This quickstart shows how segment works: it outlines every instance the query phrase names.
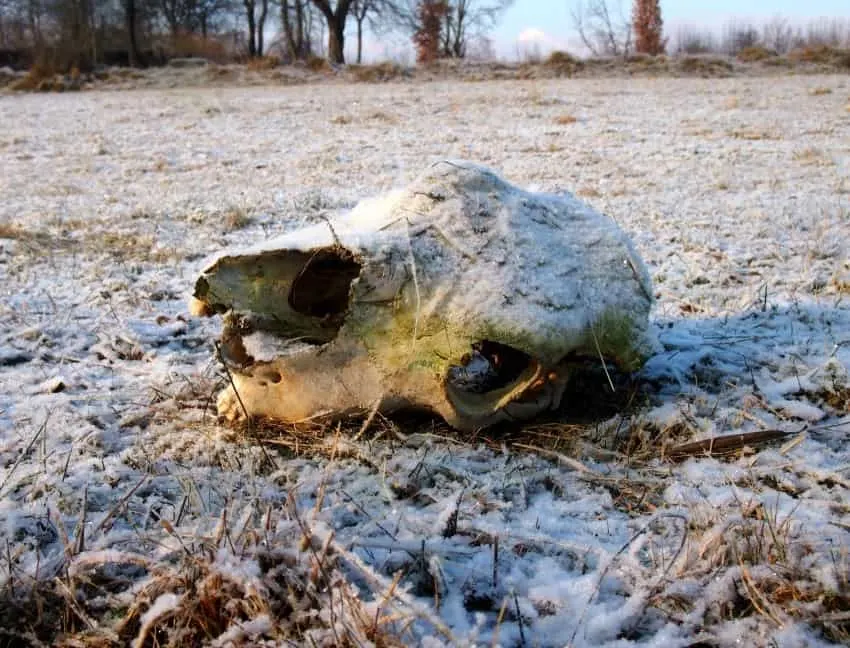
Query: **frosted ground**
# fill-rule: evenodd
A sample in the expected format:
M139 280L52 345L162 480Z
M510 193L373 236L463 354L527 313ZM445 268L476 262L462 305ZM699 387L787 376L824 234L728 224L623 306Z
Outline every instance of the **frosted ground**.
M405 645L600 646L830 645L850 637L850 265L850 83L847 76L769 78L401 84L110 92L0 97L0 577L7 602L23 597L34 582L53 583L70 630L115 643L180 641L195 601L215 590L232 595L229 614L190 636L220 645L282 642L367 645L382 632L395 633ZM429 163L445 156L487 163L521 187L577 193L630 231L653 276L657 300L653 320L662 348L638 377L639 397L628 411L583 427L560 423L539 424L510 448L510 437L482 436L466 443L437 424L375 421L367 432L329 430L326 448L305 452L290 440L265 445L216 423L209 399L226 381L211 349L220 322L189 318L185 302L203 258L227 245L255 242L352 206L358 198L403 185ZM670 444L762 429L790 433L776 443L723 458L699 456L675 463L661 456ZM21 613L8 603L3 632L27 632Z

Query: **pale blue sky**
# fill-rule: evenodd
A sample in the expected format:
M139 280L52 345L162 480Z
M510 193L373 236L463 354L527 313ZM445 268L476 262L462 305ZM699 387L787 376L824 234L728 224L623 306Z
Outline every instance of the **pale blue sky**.
M675 29L676 25L689 24L714 28L719 27L734 17L750 20L757 24L779 14L791 20L804 23L812 19L823 17L850 18L850 0L662 0L662 13L666 24ZM505 14L493 35L498 51L503 54L515 49L517 40L525 30L536 30L546 35L545 45L568 48L576 42L570 12L575 3L568 0L515 0L514 4ZM626 13L630 10L632 0L619 0ZM610 0L615 5L618 0Z

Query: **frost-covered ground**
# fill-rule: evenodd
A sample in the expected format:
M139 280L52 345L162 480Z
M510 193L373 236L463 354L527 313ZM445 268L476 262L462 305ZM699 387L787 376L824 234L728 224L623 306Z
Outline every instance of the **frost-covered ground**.
M570 81L317 86L12 96L0 98L0 583L13 599L38 580L59 576L71 628L121 641L166 641L165 628L191 604L186 582L163 577L183 560L198 560L250 600L273 600L281 572L304 563L313 598L328 604L316 618L306 609L288 613L319 646L372 625L397 631L407 645L604 646L768 645L803 646L843 642L850 636L850 262L850 83L846 75L755 79ZM488 163L521 187L575 192L616 219L634 237L655 281L657 305L652 319L665 350L651 360L641 376L643 405L583 430L566 425L537 426L542 453L482 437L472 443L382 422L356 440L329 432L329 450L310 455L261 446L216 423L208 404L224 381L210 347L220 323L189 318L185 302L202 258L230 244L257 241L353 204L358 198L404 184L441 156ZM660 459L663 444L759 430L801 431L786 441L727 459L699 457L675 464ZM282 612L257 604L217 642L275 642ZM270 577L269 559L253 560L253 548L288 553ZM552 444L552 433L578 434L583 442ZM362 600L360 629L349 617Z

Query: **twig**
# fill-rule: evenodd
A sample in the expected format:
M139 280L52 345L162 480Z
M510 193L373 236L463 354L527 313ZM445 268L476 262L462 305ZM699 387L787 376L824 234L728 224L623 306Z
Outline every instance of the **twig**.
M232 374L223 357L221 350L221 345L219 341L215 341L215 346L217 358L226 372L227 377L236 397L245 416L246 422L250 424L251 419L238 391L235 384Z
M682 461L691 457L700 456L707 456L712 457L729 455L747 446L761 445L782 440L790 436L799 434L804 431L805 427L800 430L793 431L771 430L764 430L747 433L726 435L683 444L675 446L667 452L665 458L674 461Z
M612 393L616 393L616 390L609 372L603 355L594 329L592 325L589 328L598 354L605 374L612 392Z
M525 644L525 639L523 622L516 591L513 592L513 597L517 619L518 626L520 637L520 645L524 648Z
M18 456L14 464L0 484L0 494L3 494L3 489L7 484L16 470L24 459L28 454L40 437L46 431L46 427L50 414L48 413L40 427L36 431L22 452Z
M105 528L107 524L127 502L132 495L146 482L149 476L146 474L114 505L96 528L95 531L100 532Z

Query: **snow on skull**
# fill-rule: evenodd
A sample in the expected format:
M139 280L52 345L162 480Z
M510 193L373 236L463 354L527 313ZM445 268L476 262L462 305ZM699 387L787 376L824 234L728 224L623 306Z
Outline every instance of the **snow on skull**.
M470 163L444 161L431 166L407 189L362 202L344 217L295 231L248 249L226 251L205 269L195 285L193 311L224 314L221 354L230 369L234 383L218 397L219 414L232 421L246 415L292 422L324 414L339 414L379 406L384 410L421 406L438 413L455 428L473 430L505 420L527 419L558 405L576 358L601 356L626 371L638 369L649 349L648 316L652 301L649 275L627 237L612 220L572 197L537 194L519 190L485 168Z

